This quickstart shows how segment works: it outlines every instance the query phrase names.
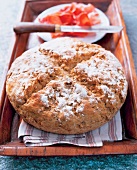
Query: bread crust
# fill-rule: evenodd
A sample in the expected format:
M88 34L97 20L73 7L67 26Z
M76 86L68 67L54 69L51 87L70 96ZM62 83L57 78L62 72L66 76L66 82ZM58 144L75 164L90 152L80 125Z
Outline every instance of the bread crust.
M64 134L77 134L84 133L97 128L101 126L110 120L122 106L126 98L128 85L126 79L122 66L116 57L110 52L98 45L86 43L72 38L65 37L63 38L58 38L42 44L38 47L29 50L24 53L14 61L7 75L6 90L8 97L15 110L25 121L39 129L53 133Z

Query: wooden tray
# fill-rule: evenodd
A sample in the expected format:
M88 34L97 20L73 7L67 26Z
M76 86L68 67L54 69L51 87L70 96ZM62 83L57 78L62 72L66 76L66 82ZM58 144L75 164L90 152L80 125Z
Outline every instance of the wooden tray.
M65 156L88 155L113 154L130 154L137 153L137 83L135 82L136 76L132 55L128 39L126 32L126 29L122 14L118 0L82 0L84 1L77 0L77 2L91 3L106 13L110 20L111 24L116 25L124 25L124 30L120 33L112 34L108 34L101 40L97 42L99 44L111 51L115 54L120 61L124 68L129 85L128 93L127 98L121 110L121 114L123 122L123 140L118 142L105 142L103 147L95 148L78 147L69 145L56 145L45 147L27 147L22 143L18 140L17 136L19 121L19 117L15 116L15 112L10 103L5 92L5 87L6 73L3 76L1 84L0 99L0 155L7 155L30 156ZM49 7L63 3L69 3L73 1L69 0L60 0L56 1L52 0L37 0L33 1L31 0L27 0L23 5L22 17L20 21L33 21L38 14ZM40 39L34 34L24 34L16 35L14 41L11 55L8 66L6 66L6 72L7 72L10 67L12 62L27 49L44 42Z

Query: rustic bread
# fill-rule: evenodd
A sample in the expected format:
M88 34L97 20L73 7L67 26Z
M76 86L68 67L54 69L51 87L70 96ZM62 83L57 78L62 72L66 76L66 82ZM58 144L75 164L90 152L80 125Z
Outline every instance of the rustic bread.
M107 122L112 119L112 118L120 108L124 102L127 94L127 83L123 69L117 58L110 52L98 45L86 43L79 40L65 37L67 38L58 38L42 44L38 47L29 50L24 53L14 61L7 75L6 90L10 101L14 108L25 121L39 129L53 133L64 134L77 134L86 132L98 128Z

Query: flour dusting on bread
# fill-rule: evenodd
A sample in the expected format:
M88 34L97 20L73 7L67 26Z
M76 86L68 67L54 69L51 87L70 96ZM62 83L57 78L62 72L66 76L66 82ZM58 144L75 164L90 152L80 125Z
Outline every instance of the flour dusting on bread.
M42 44L38 47L29 50L24 53L14 61L7 75L6 90L10 101L14 108L24 120L35 127L49 132L61 134L79 134L93 130L101 126L110 120L122 106L125 100L127 93L127 83L122 66L116 57L110 52L98 45L83 42L76 39L66 37L57 38Z

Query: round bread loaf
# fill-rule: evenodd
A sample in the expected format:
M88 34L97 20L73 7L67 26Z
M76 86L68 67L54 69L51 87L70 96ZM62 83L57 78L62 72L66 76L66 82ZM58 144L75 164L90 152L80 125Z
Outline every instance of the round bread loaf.
M86 43L76 39L64 37L65 38L58 38L42 44L38 47L29 50L25 52L13 62L7 76L6 89L9 100L19 115L27 122L37 128L49 132L61 134L79 134L93 130L101 126L112 119L112 118L120 108L124 102L127 94L127 83L122 66L116 57L110 52L98 45Z

